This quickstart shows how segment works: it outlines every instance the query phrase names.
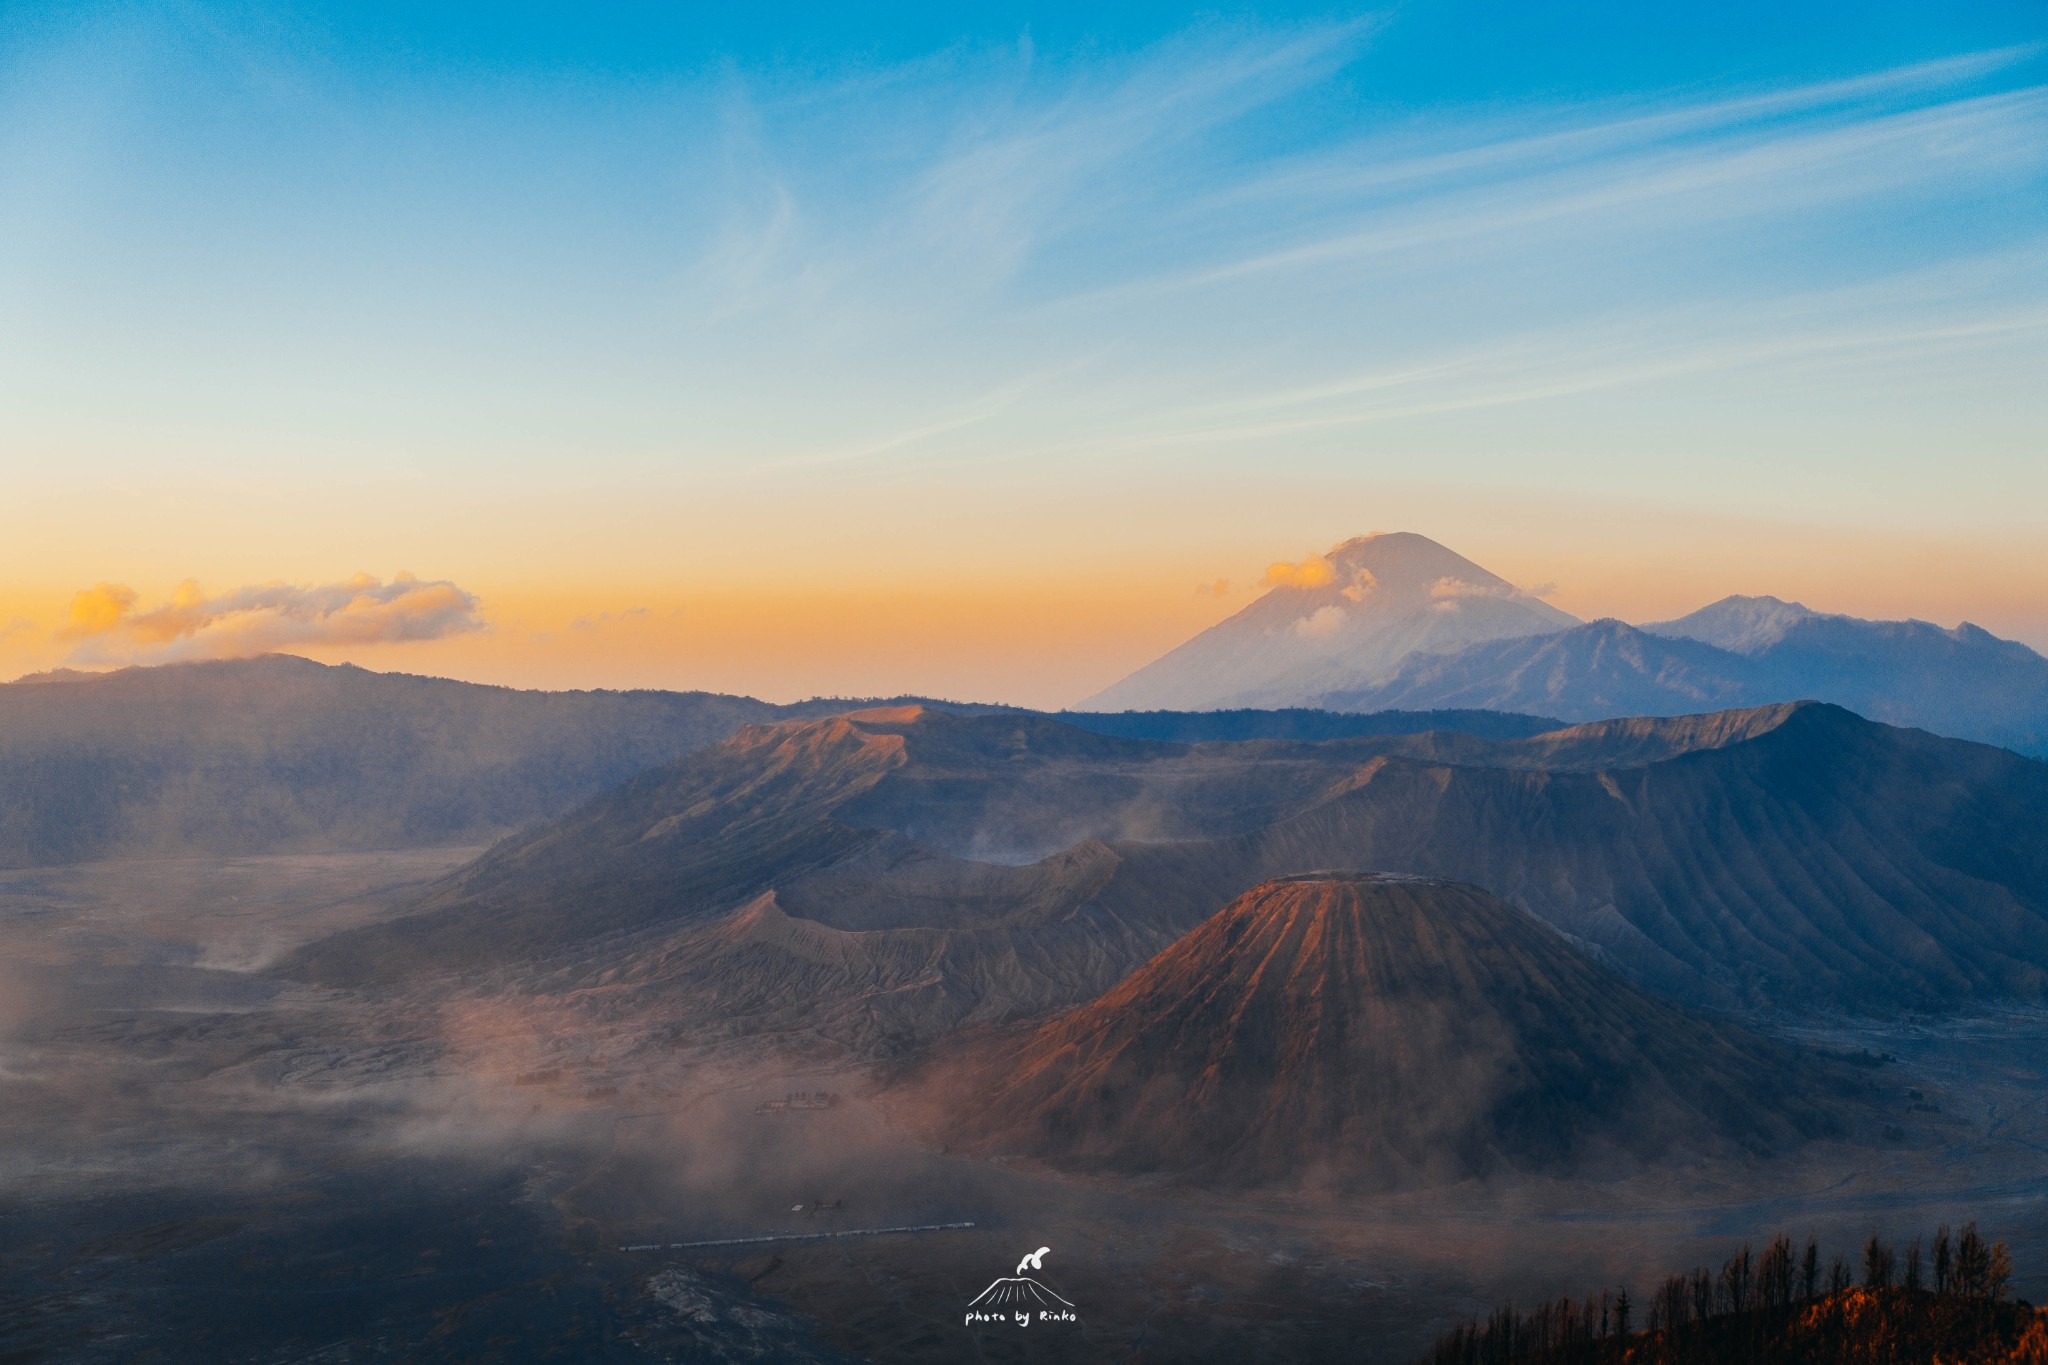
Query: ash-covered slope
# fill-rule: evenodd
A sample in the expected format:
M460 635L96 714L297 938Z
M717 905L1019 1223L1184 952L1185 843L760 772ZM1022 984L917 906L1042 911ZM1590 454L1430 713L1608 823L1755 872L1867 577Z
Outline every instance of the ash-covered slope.
M2048 998L2048 766L1996 749L1875 724L1835 707L1809 703L1677 720L1604 722L1496 748L1508 762L1433 763L1391 755L1370 760L1317 806L1249 834L1192 849L1128 851L1125 883L1167 875L1239 890L1271 874L1349 863L1474 882L1599 948L1636 979L1683 1000L1720 1005L1826 1006L1859 1010L1936 1007L1974 998ZM1694 743L1670 748L1687 731Z
M1427 1185L1510 1170L1554 1171L1654 1159L1673 1149L1767 1151L1839 1128L1840 1077L1771 1043L1653 999L1584 956L1547 927L1478 888L1447 881L1378 874L1318 872L1269 881L1247 892L1096 1000L1028 1030L968 1041L923 1072L920 1088L950 1139L984 1151L1027 1154L1070 1168L1170 1175L1226 1184L1315 1181L1378 1188Z
M308 947L287 968L337 984L355 984L423 967L450 967L536 958L569 943L679 915L704 914L738 905L775 884L852 855L880 836L836 821L831 812L905 761L901 736L862 729L839 717L812 723L749 726L721 744L643 774L550 823L506 840L438 886L409 919L347 933Z
M1412 652L1444 652L1478 641L1533 635L1568 628L1578 621L1426 537L1407 532L1356 537L1303 567L1295 583L1274 587L1250 605L1082 703L1084 709L1098 711L1312 706L1324 694L1374 684Z
M1172 939L1186 921L1162 904L1148 920L1114 916L1088 905L1087 885L1114 875L1115 856L1094 844L1039 867L1014 870L1013 885L973 888L1065 908L1055 915L1003 914L999 900L953 906L948 914L913 920L921 905L897 906L890 897L861 896L856 903L892 909L872 928L819 919L818 889L799 884L795 897L769 891L730 913L577 948L531 985L544 994L602 1002L606 1012L659 1021L658 1033L699 1047L731 1038L776 1038L812 1057L896 1058L965 1026L1003 1024L1097 997Z
M964 969L960 952L1090 963L1085 973L1027 964L989 1009L1018 1014L1071 1001L1090 982L1100 987L1261 879L1325 866L1365 866L1473 882L1558 926L1639 982L1690 1003L1880 1010L2048 994L2048 766L1995 749L1874 724L1831 706L1797 704L1688 717L1601 722L1512 741L1439 733L1302 744L1268 741L1190 746L1102 737L1038 717L954 715L916 708L751 728L504 844L436 889L416 914L308 947L295 969L319 979L362 982L420 969L574 960L603 971L602 953L636 954L717 921L773 890L780 913L845 934L969 931L983 937L946 940L946 971L995 982L1005 968ZM834 992L859 994L884 979L849 967ZM793 983L813 969L782 962L762 967ZM721 939L703 961L735 961ZM1004 936L1076 935L1073 944ZM977 998L959 1016L990 1017Z
M1317 744L1278 741L1193 745L1116 738L1028 714L966 715L912 705L744 728L730 739L645 773L547 824L507 840L433 890L411 917L314 944L292 970L333 982L360 982L415 970L538 960L599 936L712 920L773 889L794 913L842 930L950 928L971 920L1055 920L1080 909L1100 886L1040 876L1063 853L1107 839L1200 840L1249 831L1313 806L1362 761L1392 751L1426 758L1486 751L1488 742L1463 734L1396 734ZM1215 906L1155 903L1125 912L1147 953Z

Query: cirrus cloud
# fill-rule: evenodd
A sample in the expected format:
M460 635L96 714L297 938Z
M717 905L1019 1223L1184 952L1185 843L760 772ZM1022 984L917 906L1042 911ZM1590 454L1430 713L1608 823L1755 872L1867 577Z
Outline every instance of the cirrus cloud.
M481 630L484 626L477 597L448 580L423 580L401 571L388 583L366 573L327 585L260 584L209 596L193 579L181 583L167 604L138 611L139 594L126 584L103 582L74 595L69 623L57 637L73 643L71 661L91 663L147 663L246 657L290 648L425 641Z

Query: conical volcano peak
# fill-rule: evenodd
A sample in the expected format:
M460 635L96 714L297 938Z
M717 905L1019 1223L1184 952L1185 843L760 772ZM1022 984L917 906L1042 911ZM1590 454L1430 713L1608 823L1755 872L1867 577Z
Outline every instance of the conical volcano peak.
M1530 598L1511 583L1431 539L1415 533L1391 532L1352 538L1319 555L1311 555L1298 562L1279 562L1269 566L1262 584L1281 602L1347 603L1384 612L1390 600L1422 605L1448 596L1472 594Z
M1336 568L1370 572L1382 585L1431 588L1444 579L1476 586L1515 592L1513 585L1472 561L1423 535L1407 532L1385 532L1344 541L1323 556Z
M1538 954L1578 979L1576 956L1549 930L1513 907L1466 883L1423 876L1355 870L1327 870L1271 878L1242 894L1154 961L1159 967L1177 959L1178 971L1163 972L1159 981L1173 990L1186 981L1234 980L1256 995L1265 991L1255 980L1278 965L1293 984L1322 980L1341 982L1344 996L1407 988L1449 966L1453 973L1430 986L1469 992L1492 977L1495 956L1504 946L1521 955ZM1486 1001L1476 997L1461 1001L1463 1010L1483 1010ZM1318 1001L1318 1028L1335 1019Z
M1027 1031L971 1043L933 1069L932 1092L975 1096L948 1124L951 1139L991 1151L1021 1152L1072 1168L1162 1174L1225 1184L1322 1182L1386 1188L1461 1180L1503 1168L1554 1170L1654 1158L1668 1147L1757 1149L1831 1130L1834 1119L1798 1058L1771 1043L1648 997L1521 911L1473 885L1433 878L1328 870L1261 882L1163 951L1100 999Z
M1360 687L1389 675L1410 654L1446 652L1476 642L1553 633L1578 624L1572 617L1424 535L1391 531L1347 540L1325 553L1269 565L1261 584L1266 591L1247 607L1083 704L1096 709L1195 709L1316 705L1327 693Z

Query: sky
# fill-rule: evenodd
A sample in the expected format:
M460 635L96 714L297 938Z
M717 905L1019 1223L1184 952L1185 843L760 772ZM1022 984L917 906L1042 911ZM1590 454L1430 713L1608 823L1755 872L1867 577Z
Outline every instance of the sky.
M529 687L658 686L793 696L917 693L1055 706L1086 696L1253 599L1263 568L1377 529L1425 533L1579 616L1661 620L1732 592L1771 593L1826 610L1977 624L2048 650L2048 15L2027 2L1761 5L1409 3L1371 9L1004 5L779 7L16 3L0 4L0 675L277 650Z

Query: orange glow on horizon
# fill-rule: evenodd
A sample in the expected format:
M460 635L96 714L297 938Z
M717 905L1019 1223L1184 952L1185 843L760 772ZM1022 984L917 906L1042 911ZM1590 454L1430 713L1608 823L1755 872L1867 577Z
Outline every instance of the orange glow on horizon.
M612 563L580 555L580 541L540 547L577 572L554 578L516 570L474 543L453 541L441 555L422 554L423 534L374 558L450 580L479 600L484 630L412 642L279 646L322 660L527 688L645 687L738 692L770 699L914 694L1051 707L1073 704L1253 601L1275 563L1297 573L1344 539L1374 529L1416 529L1577 616L1645 622L1675 617L1731 593L1768 594L1870 618L1920 617L1948 627L1964 619L2039 649L2048 648L2048 559L2031 535L1941 534L1812 527L1557 499L1484 497L1454 490L1363 498L1330 490L1279 489L1275 507L1325 506L1315 523L1292 522L1255 504L1233 518L1208 501L1190 501L1175 539L1132 542L1096 528L1109 511L1086 508L1087 521L1036 520L1044 509L1009 510L1032 523L1025 532L999 519L977 545L944 524L923 546L877 532L878 554L861 556L847 541L787 531L766 556L715 555L716 542L697 542L694 562L648 563L650 533L617 537L640 560ZM67 664L77 652L81 600L97 625L197 598L179 585L195 575L216 593L263 581L339 582L382 565L316 541L309 571L280 555L202 564L159 547L169 569L149 572L159 555L121 559L73 551L68 573L48 562L16 564L0 583L0 679ZM105 595L124 583L139 595L126 606ZM729 543L751 534L736 524Z

